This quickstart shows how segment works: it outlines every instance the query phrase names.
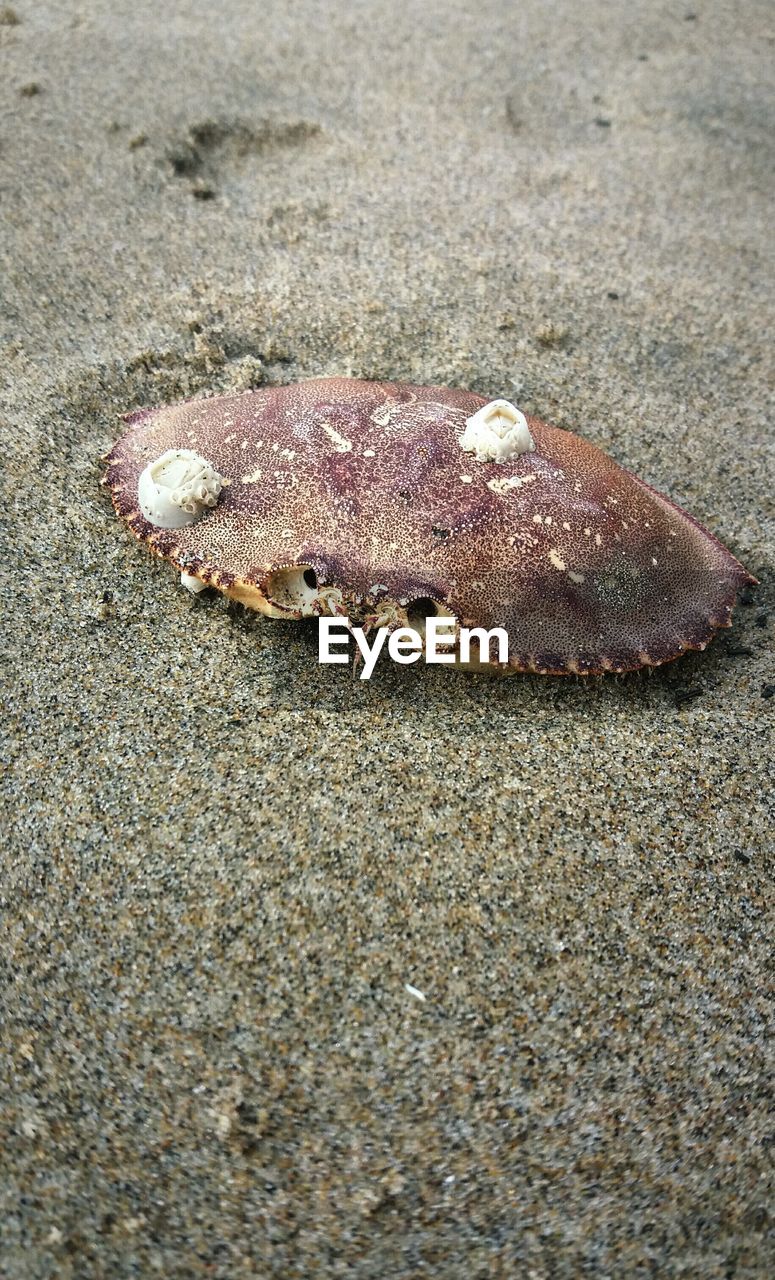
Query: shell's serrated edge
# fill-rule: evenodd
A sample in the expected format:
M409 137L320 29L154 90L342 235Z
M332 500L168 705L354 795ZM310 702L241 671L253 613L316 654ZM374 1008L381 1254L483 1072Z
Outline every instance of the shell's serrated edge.
M474 664L472 669L488 674L521 674L587 678L593 676L632 674L641 670L652 670L675 661L690 652L703 652L718 631L732 628L737 596L736 590L729 602L719 607L727 613L727 618L712 617L706 620L707 630L705 636L684 639L674 653L655 660L615 663L603 656L598 659L597 664L581 670L575 659L571 659L563 666L543 666L537 654L532 661L513 656L507 663ZM240 594L259 598L274 611L270 616L303 621L302 611L269 602L261 590L261 583L271 574L286 568L297 568L297 561L290 560L274 565L265 565L257 577L241 579L230 578L213 566L205 564L197 566L195 577L218 590L227 597L267 616L261 605L248 603ZM147 546L153 555L169 563L180 572L190 572L190 565L178 557L179 547L172 548L167 552L160 550L145 530L150 528L139 510L122 516L116 498L122 487L116 484L109 486L116 514L122 517L137 541ZM455 615L460 626L476 627L476 620ZM758 581L740 565L746 581L739 585L758 585ZM452 603L440 597L429 595L436 603L452 608ZM332 581L328 584L346 592L346 587ZM418 595L411 599L425 598Z

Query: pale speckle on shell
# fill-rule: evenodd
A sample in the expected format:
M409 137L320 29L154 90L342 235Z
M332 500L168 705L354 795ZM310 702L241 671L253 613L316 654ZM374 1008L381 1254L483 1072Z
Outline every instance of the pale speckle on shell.
M510 640L509 665L514 670L581 675L658 665L707 644L716 629L729 625L737 591L755 580L721 543L691 517L581 437L527 417L532 448L502 462L482 461L460 449L467 423L488 401L463 390L345 379L318 379L231 396L197 400L134 414L108 458L107 480L116 510L137 537L184 572L271 616L296 617L335 612L353 617L388 616L390 607L455 615L462 626L505 627ZM138 476L160 454L184 447L206 457L225 482L216 506L186 528L160 529L146 521L137 504Z

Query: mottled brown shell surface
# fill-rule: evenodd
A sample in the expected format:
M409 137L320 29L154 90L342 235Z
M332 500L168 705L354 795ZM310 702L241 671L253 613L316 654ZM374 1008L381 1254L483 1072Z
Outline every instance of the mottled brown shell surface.
M754 580L740 563L692 518L582 438L529 417L535 449L504 464L482 463L459 447L466 420L487 402L477 394L449 388L324 378L232 396L197 400L130 415L128 429L109 454L106 478L116 510L139 539L183 570L240 599L264 593L274 571L291 566L311 566L321 584L340 590L348 611L431 598L456 615L462 625L506 628L511 668L561 674L628 670L669 661L686 650L703 648L718 628L728 626L737 591ZM158 529L142 517L137 500L138 479L145 466L169 449L193 449L211 462L227 481L216 507L191 526L174 530Z

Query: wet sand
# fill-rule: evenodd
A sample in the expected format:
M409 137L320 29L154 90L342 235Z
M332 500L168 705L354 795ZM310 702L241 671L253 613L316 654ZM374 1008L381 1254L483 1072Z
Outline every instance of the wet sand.
M0 7L0 428L3 437L4 849L0 863L0 1276L12 1280L107 1277L579 1277L765 1277L772 1263L765 1063L771 878L772 550L771 324L772 12L763 4L668 5L427 3L51 3ZM190 396L335 374L466 386L578 431L696 515L762 580L709 648L649 675L587 680L491 679L381 662L369 683L317 663L315 626L265 622L209 593L193 599L122 528L98 479L126 410Z

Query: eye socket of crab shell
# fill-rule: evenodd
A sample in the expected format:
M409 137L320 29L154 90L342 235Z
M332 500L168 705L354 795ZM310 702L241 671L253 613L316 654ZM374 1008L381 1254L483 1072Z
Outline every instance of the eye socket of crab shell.
M408 625L425 640L428 617L456 617L451 611L431 597L420 597L411 601L407 607L407 613ZM449 636L453 634L450 628Z
M511 403L500 398L487 404L466 420L466 426L460 445L464 451L475 453L477 461L492 461L503 463L525 452L533 451L535 447L525 416Z
M223 485L223 479L209 462L191 450L169 450L147 466L141 474L138 483L138 501L143 515L151 523L161 528L174 529L193 524L206 510L215 506Z
M295 613L301 612L302 616L311 616L314 612L314 607L319 595L319 589L316 571L311 566L300 565L277 570L270 575L266 587L266 597L269 602L283 612L288 611Z

